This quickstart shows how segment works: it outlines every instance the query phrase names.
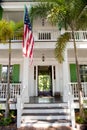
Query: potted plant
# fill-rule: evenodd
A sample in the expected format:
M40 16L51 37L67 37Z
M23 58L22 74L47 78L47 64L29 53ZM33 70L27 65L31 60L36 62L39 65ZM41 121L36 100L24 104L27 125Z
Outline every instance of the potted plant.
M79 113L80 112L76 112L75 116L76 118L76 124L77 130L87 130L87 109L84 109L84 118L81 117Z

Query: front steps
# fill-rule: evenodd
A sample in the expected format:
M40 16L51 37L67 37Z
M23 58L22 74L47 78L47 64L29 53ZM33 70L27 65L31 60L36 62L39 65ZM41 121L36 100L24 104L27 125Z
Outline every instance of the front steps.
M25 126L29 127L42 128L42 127L46 128L51 127L68 126L72 125L71 124L70 113L70 111L68 107L68 103L64 103L62 102L60 103L38 103L34 104L30 103L25 103L23 109L21 117L21 127L27 127Z

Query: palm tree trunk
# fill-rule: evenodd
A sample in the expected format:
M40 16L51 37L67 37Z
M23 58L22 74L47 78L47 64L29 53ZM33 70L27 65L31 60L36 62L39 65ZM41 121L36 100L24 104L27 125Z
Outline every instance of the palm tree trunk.
M77 52L76 44L75 40L74 31L72 29L72 35L74 47L75 59L76 65L77 79L78 87L79 101L80 115L82 117L84 117L83 102L83 95L81 83L80 74L78 61Z
M9 107L10 103L9 105L10 101L9 103L10 95L10 72L11 58L11 40L9 40L9 57L8 70L8 77L7 90L6 100L6 104L5 117L7 118L9 115L10 105Z

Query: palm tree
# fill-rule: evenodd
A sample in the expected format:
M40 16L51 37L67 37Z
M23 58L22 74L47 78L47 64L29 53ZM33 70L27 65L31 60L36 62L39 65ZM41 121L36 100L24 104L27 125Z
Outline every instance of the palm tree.
M87 0L54 0L56 1L49 0L36 0L36 1L40 2L42 1L45 8L46 6L47 8L46 4L50 5L52 6L48 6L52 8L48 8L47 12L45 12L45 18L47 15L48 20L52 23L54 24L58 24L59 29L63 28L61 27L65 28L66 31L68 29L71 30L73 42L74 47L75 59L76 65L77 79L78 85L79 99L80 115L82 118L84 115L83 109L82 94L82 90L80 76L79 70L79 66L77 52L75 37L74 32L82 28L82 29L87 28ZM55 49L55 55L58 61L61 63L64 61L64 52L67 44L70 38L70 34L68 33L64 33L64 34L60 36L57 40L57 41ZM42 4L42 2L41 5L39 3L39 7L37 4L36 7L31 8L31 12L30 13L32 17L35 17L35 12L34 14L35 10L34 10L35 8L37 12L41 9L42 12L44 12ZM39 14L37 13L36 16L40 16L40 12Z
M18 22L20 23L15 24L15 22L11 21L1 20L0 23L0 42L5 44L8 43L9 44L8 53L9 51L8 58L9 56L8 69L8 82L7 89L6 102L5 117L7 118L9 115L9 106L10 92L9 94L10 90L10 73L11 59L11 40L14 34L15 34L15 30L16 31L23 27L23 23L22 25L23 22ZM17 33L16 34L17 36Z
M71 30L73 42L74 48L75 59L76 67L77 76L78 88L79 100L80 112L80 116L83 117L84 117L83 102L82 95L83 95L81 83L80 74L79 67L78 58L76 45L75 36L75 31L79 30L79 29L87 27L87 8L86 10L87 1L79 0L73 0L68 2L67 0L66 0L64 4L63 9L64 9L62 13L62 11L60 11L57 17L59 17L59 19L57 19L54 21L58 20L58 24L62 26L65 26L65 29L69 28ZM61 35L59 39L57 39L56 47L55 49L55 53L56 57L60 63L63 62L64 58L64 52L67 44L70 38L70 34L68 33L63 33L65 34ZM50 17L48 18L52 18L51 16L52 16L51 14ZM56 15L54 13L54 16L53 17ZM53 12L49 13L52 14L52 13Z

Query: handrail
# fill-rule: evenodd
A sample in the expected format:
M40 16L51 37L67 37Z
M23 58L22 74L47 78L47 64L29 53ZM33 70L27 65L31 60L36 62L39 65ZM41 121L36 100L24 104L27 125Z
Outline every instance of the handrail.
M24 95L26 95L24 93L26 92L25 85L22 90L20 95L17 95L17 128L20 128L21 122L21 116L24 102L24 97L25 99Z

